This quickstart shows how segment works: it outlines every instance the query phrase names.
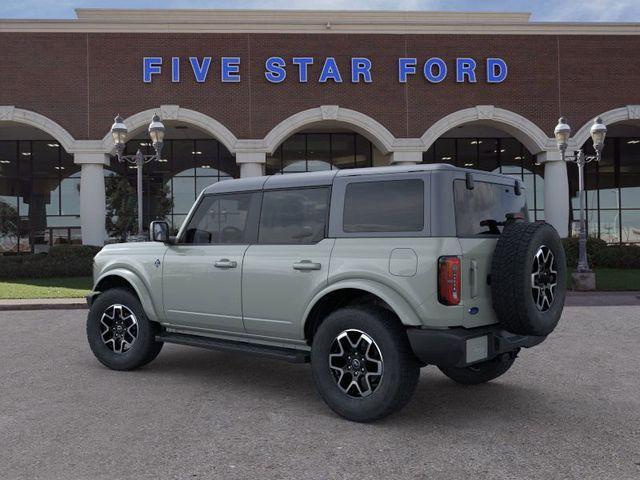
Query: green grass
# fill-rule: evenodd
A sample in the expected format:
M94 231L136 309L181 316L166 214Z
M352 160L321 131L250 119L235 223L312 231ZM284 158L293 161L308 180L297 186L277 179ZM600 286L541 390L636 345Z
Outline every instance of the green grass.
M640 290L640 269L618 269L596 268L594 270L596 274L596 284L597 290L604 291L631 291ZM569 283L570 285L570 277L573 270L572 268L568 273Z
M88 294L92 287L92 277L69 277L67 278L20 279L12 280L0 280L0 299L25 299L48 298L78 298Z

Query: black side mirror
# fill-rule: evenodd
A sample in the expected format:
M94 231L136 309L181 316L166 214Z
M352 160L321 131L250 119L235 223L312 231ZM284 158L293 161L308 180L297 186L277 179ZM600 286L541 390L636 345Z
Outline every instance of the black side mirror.
M169 228L167 222L163 221L152 221L150 225L151 239L153 241L167 243L169 243Z

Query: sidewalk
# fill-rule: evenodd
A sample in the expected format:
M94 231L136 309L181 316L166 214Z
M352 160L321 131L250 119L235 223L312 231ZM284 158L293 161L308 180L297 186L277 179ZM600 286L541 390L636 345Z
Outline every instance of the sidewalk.
M569 307L578 306L640 306L640 291L620 292L578 292L570 291L567 295L565 306ZM33 310L87 309L88 308L85 298L66 298L62 299L0 299L0 311Z

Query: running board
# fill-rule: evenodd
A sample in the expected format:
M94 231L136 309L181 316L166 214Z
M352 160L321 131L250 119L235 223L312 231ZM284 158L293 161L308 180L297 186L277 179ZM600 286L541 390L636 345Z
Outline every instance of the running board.
M203 348L207 349L241 353L255 355L279 360L283 360L292 363L306 363L310 361L310 355L308 351L250 343L238 341L175 333L164 333L156 336L156 341L159 341Z

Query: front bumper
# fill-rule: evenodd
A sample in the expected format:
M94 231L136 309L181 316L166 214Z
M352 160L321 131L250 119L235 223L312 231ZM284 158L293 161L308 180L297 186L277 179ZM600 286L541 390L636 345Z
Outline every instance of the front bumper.
M407 332L413 352L424 364L453 367L463 367L492 359L501 354L513 351L522 348L529 348L539 344L545 340L546 336L527 336L513 334L501 329L499 325L468 329L464 328L452 328L444 330L413 328L409 328Z

